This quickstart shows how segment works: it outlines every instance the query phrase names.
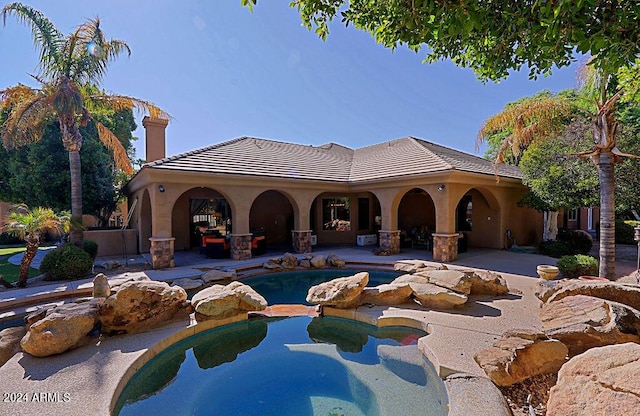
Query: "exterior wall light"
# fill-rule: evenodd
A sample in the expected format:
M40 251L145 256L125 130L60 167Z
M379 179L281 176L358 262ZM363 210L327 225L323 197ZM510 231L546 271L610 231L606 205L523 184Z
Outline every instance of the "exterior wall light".
M158 187L159 192L163 193L164 191L165 193L165 189L163 185L161 183Z
M438 186L437 190L441 192L445 189L445 185L443 184L442 184Z

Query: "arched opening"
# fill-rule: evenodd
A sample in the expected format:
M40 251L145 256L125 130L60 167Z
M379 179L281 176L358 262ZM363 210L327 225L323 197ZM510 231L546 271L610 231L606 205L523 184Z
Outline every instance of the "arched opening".
M250 210L249 226L254 238L264 236L266 243L269 247L273 247L290 248L292 240L291 232L294 227L294 209L288 198L280 192L273 190L269 190L260 194L254 201ZM254 251L254 254L262 254L262 250Z
M310 223L312 231L312 244L348 245L359 244L373 245L377 243L378 232L381 228L381 206L379 200L373 193L364 192L355 194L345 194L324 193L316 197L310 208ZM358 239L359 236L367 236L367 238Z
M435 205L430 195L424 190L418 188L414 188L405 193L398 206L398 228L400 231L400 241L401 247L425 248L428 250L432 250L432 234L436 228L436 224Z
M211 235L226 239L232 232L232 210L228 200L222 194L215 190L205 187L189 189L178 198L172 210L172 233L175 240L175 250L188 250L202 245L202 236Z
M151 244L149 238L152 237L152 209L149 192L145 189L143 193L139 208L140 228L139 249L141 253L149 253Z
M459 201L456 210L456 231L461 232L461 238L459 244L459 252L464 252L468 246L476 247L497 248L501 248L500 241L500 212L498 204L490 193L488 194L476 188L472 188L463 195Z

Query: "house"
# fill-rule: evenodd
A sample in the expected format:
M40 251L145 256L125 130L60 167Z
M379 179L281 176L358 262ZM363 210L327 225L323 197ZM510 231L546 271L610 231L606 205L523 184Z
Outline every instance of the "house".
M454 261L462 242L471 247L504 248L507 229L516 237L519 245L540 241L543 217L534 210L518 207L517 202L527 190L521 181L519 168L503 165L495 167L490 161L414 137L406 137L353 150L332 142L318 147L249 137L242 137L170 157L164 156L166 120L145 118L143 124L146 130L147 162L124 188L130 207L136 204L129 225L137 231L138 250L151 253L153 268L173 267L174 250L189 250L202 244L202 233L213 233L227 239L232 259L246 259L252 256L251 247L254 236L264 234L269 245L286 245L298 253L312 252L313 244L352 245L377 241L382 251L398 254L402 241L415 229L427 230L434 261Z

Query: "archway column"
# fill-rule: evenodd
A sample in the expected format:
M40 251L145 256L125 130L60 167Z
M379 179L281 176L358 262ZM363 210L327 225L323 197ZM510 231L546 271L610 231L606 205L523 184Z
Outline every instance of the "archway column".
M253 234L231 234L229 243L230 245L230 255L231 259L236 260L247 260L252 258L252 253L251 251Z
M174 244L175 238L171 237L153 237L149 238L151 245L150 249L152 269L162 269L175 267L174 254Z
M433 240L433 260L439 262L451 262L456 260L458 255L458 240L459 234L455 230L455 221L456 209L461 192L454 192L452 184L447 184L433 193L433 198L436 211L436 232L432 234Z
M312 253L312 247L311 240L312 230L292 230L292 248L295 253Z
M380 250L388 253L389 254L398 254L400 251L400 230L379 230L379 240Z

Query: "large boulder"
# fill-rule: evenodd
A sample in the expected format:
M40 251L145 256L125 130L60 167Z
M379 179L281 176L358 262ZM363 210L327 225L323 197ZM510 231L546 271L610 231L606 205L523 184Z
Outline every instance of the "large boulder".
M594 281L586 281L575 279L568 279L563 281L555 287L555 291L548 297L548 302L558 301L568 296L583 295L595 297L621 303L640 311L640 286L636 285L623 284L614 282Z
M19 327L12 327L3 329L0 333L0 367L6 363L15 354L20 351L20 344L21 340L25 335L27 331L26 327L21 326Z
M409 283L413 293L413 297L423 306L428 308L447 309L451 309L461 305L465 304L468 299L467 296L439 286L429 283L414 283Z
M564 344L557 340L549 339L545 334L528 331L520 331L518 332L507 332L490 347L479 352L474 356L475 360L493 382L500 386L508 386L522 381L539 374L556 373L566 361L568 350Z
M415 275L421 276L427 278L428 282L444 288L449 289L455 292L467 295L471 292L471 283L470 276L462 272L455 270L432 270L430 271L424 271L416 272Z
M507 294L509 291L506 281L501 275L490 271L479 270L475 270L469 274L471 286L470 293L472 295L489 295L498 296Z
M399 260L394 265L394 270L411 274L416 272L419 270L424 269L428 267L428 265L425 261L421 260Z
M79 304L67 304L48 310L45 317L30 325L25 336L21 339L21 346L24 351L36 357L42 357L59 354L82 345L86 337L96 324L98 317L98 309L96 304L86 302Z
M330 266L338 268L344 268L346 264L345 260L341 259L340 257L334 254L329 254L327 257L327 262Z
M326 259L324 256L320 255L316 255L311 258L310 261L311 266L315 268L322 268L326 266Z
M593 347L630 342L640 342L640 312L623 304L584 295L567 296L559 301L550 302L543 305L540 315L543 325L543 330L549 337L557 339L564 343L569 349L570 357L579 354Z
M265 298L248 285L236 281L229 284L226 288L233 291L238 297L240 301L239 306L240 310L247 311L260 311L266 309L267 305L267 302Z
M107 298L111 293L111 288L109 284L108 278L102 273L98 273L93 280L92 297L100 297Z
M337 278L327 282L311 287L308 292L306 299L309 303L336 307L337 308L352 308L357 307L360 303L360 296L369 280L369 274L366 272L361 272L352 276Z
M214 285L195 294L191 300L191 303L195 310L197 318L208 319L221 319L236 315L243 312L264 310L267 306L267 301L249 286L239 282L233 282L225 286L219 285Z
M408 284L382 284L371 288L367 287L363 290L360 301L361 304L386 305L399 305L407 302L411 300L412 290Z
M640 411L640 345L632 343L594 348L573 358L562 367L558 374L557 384L551 389L549 399L547 403L547 416L619 415L637 415Z
M293 254L289 253L285 253L282 257L281 264L282 267L286 269L293 269L297 267L298 265L298 261L297 257Z
M200 277L205 283L209 283L222 280L232 280L236 278L236 270L229 270L213 269L209 270Z
M187 298L186 290L178 286L171 287L165 282L146 280L123 283L115 294L106 299L100 307L99 312L103 333L107 334L130 333L137 332L151 328L169 320L183 307Z
M191 303L194 308L196 313L196 317L200 316L210 318L220 319L236 315L240 312L239 308L240 300L234 291L222 285L214 285L195 294L191 300Z

